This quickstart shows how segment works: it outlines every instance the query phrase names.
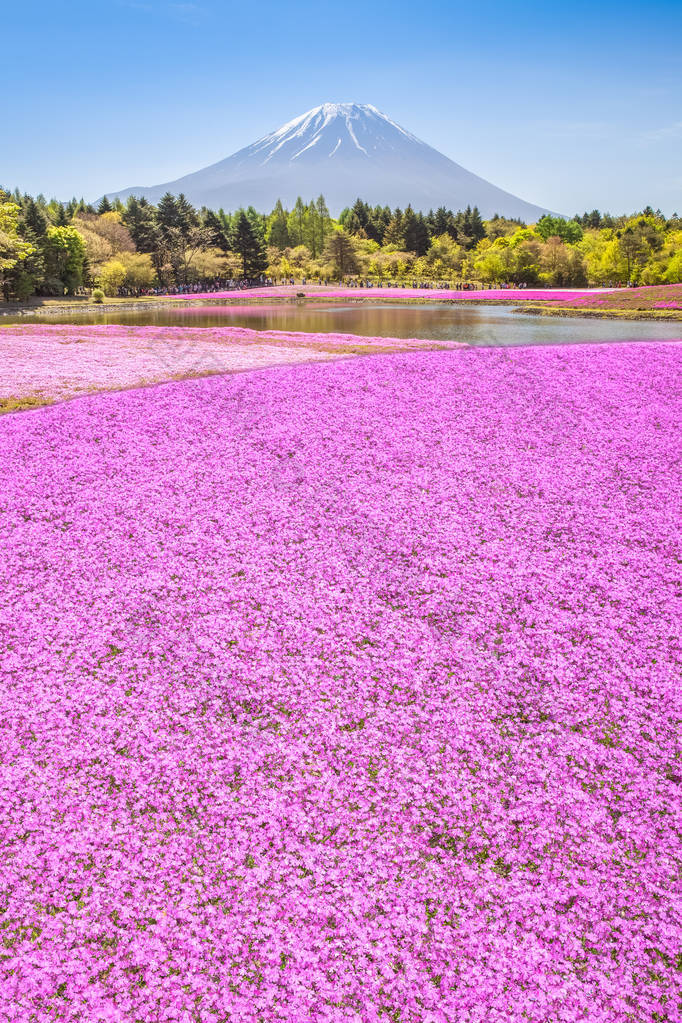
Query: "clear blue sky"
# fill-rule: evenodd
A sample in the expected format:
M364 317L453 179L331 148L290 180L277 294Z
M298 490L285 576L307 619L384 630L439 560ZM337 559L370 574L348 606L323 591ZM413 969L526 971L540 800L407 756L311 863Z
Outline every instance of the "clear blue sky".
M0 87L3 98L0 128L0 184L68 199L73 194L89 199L132 184L157 184L217 161L302 112L325 101L373 103L399 123L464 166L521 197L568 214L595 206L615 213L637 209L648 203L682 213L682 3L678 0L643 2L502 3L423 0L419 3L295 2L121 0L59 3L25 2L4 4L0 24Z

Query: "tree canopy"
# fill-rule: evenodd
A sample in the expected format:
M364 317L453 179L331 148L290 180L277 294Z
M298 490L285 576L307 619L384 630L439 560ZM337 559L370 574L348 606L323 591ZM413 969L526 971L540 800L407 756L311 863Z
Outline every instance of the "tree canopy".
M112 294L124 289L183 287L201 281L246 277L329 279L361 274L378 282L455 281L561 286L676 283L682 280L682 219L675 214L670 219L650 207L625 217L592 210L570 220L547 214L531 226L497 214L484 222L476 206L455 212L443 206L427 212L370 204L359 198L335 219L331 217L323 196L307 200L300 196L290 209L279 200L268 214L250 207L232 212L195 208L184 195L165 194L155 206L143 198L130 197L126 203L104 197L96 208L74 198L67 203L0 190L0 283L5 299L22 299L32 294L65 294L93 284Z

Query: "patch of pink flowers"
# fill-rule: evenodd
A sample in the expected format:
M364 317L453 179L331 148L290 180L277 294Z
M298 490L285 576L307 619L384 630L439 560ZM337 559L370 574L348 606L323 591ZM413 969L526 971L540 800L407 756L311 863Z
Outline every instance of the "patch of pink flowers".
M573 307L584 308L598 307L606 311L631 310L637 312L644 312L657 309L682 309L682 284L643 286L632 288L617 288L602 291L602 297L597 297L597 292L587 292L574 298L565 293L563 297L563 304Z
M511 1023L615 1023L680 1020L680 886L682 810L681 347L670 343L394 354L96 395L0 420L0 639L2 1012L13 1023L65 1020L81 1023L323 1023Z
M327 287L316 285L294 286L267 287L240 292L231 291L174 296L185 301L235 298L239 293L249 298L293 298L303 293L306 297L324 298L373 299L403 299L429 301L481 300L486 301L568 301L594 293L583 290L526 289L516 288L466 291L434 288L430 289L377 287L371 288Z
M0 328L0 359L3 369L0 379L0 400L25 398L46 399L67 398L91 391L136 386L176 378L228 372L324 359L361 352L434 347L459 347L456 342L433 342L415 339L395 339L379 337L359 337L348 334L309 334L292 331L254 331L247 328L228 326L213 328L102 325L88 326L42 324Z

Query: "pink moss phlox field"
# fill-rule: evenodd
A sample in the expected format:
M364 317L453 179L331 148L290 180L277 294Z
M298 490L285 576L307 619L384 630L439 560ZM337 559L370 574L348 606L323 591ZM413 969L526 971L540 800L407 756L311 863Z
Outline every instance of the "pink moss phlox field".
M560 304L568 307L583 308L595 308L603 311L616 310L646 311L660 309L682 309L682 284L644 286L633 288L620 288L572 296L566 293L559 297Z
M234 371L319 359L361 351L434 347L437 343L423 340L357 336L348 334L310 334L292 331L255 331L248 328L225 326L217 328L101 325L89 326L43 324L13 326L0 329L0 360L3 370L0 380L0 401L31 396L49 399L70 397L87 391L130 387L185 376ZM438 342L437 347L460 347L457 342Z
M570 301L593 293L583 290L521 289L500 289L467 291L432 288L433 289L376 287L369 289L312 285L291 286L287 285L252 289L241 293L234 291L192 294L173 297L187 301L226 298L235 298L240 293L249 298L293 298L300 294L316 298L381 299L390 298L429 301L460 301L472 300L485 301Z
M2 1014L11 1022L226 1023L384 1023L611 1023L680 1020L682 717L680 542L682 348L670 343L393 354L166 384L155 388L94 395L0 420L0 639L2 762Z

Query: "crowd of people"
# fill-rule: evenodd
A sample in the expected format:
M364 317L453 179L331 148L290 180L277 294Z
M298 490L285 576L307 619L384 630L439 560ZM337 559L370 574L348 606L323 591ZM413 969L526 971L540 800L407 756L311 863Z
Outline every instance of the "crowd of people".
M507 284L497 285L474 282L415 281L407 282L358 280L354 279L339 282L350 288L389 288L402 289L409 288L415 290L447 290L470 291L526 288L527 284ZM307 283L304 278L302 284Z
M263 287L274 283L271 279L261 278L256 280L214 279L197 282L190 285L179 285L171 287L147 287L136 289L121 286L118 290L118 297L137 297L180 296L236 290L244 290L255 287Z
M335 281L320 278L312 281L306 277L296 278L292 276L279 279L262 276L255 279L214 279L170 287L147 287L136 289L121 286L118 290L118 297L125 298L188 296L186 295L238 291L273 286L319 285L324 286L344 286L350 288L368 289L381 288L439 290L455 290L464 291L525 288L525 284L504 284L496 285L473 282L414 281L410 282L396 281L373 281L368 279L354 278Z

